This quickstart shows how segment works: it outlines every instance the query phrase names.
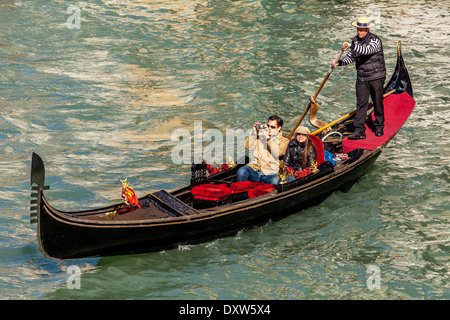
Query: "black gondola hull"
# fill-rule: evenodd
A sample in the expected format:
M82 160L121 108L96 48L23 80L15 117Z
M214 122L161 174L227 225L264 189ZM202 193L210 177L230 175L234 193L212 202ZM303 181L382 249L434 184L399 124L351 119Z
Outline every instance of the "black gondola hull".
M39 241L42 252L50 257L63 259L140 253L160 251L173 248L183 244L193 244L208 241L222 237L232 235L245 228L263 224L271 220L278 220L295 212L299 212L324 200L332 193L349 184L353 184L365 174L373 164L381 152L381 148L345 172L332 176L325 177L320 181L316 181L298 188L286 191L282 193L265 196L265 199L259 199L241 206L231 205L223 206L221 212L204 213L195 217L172 219L167 221L147 222L143 221L123 224L101 223L88 223L79 219L59 214L50 206L42 195L41 209L38 218L38 229Z

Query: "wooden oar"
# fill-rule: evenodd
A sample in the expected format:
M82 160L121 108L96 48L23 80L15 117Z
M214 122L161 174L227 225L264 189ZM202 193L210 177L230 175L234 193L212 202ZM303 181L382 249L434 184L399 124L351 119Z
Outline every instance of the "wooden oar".
M320 132L341 121L355 114L357 110L355 110L339 118L320 128L311 133L311 134L315 135ZM383 98L385 98L396 91L396 89L394 89L388 92L383 95ZM373 105L373 101L371 101L368 106L369 107L371 107Z
M327 123L326 121L318 120L317 117L317 113L319 109L319 104L318 106L317 100L315 101L312 100L313 97L311 95L310 99L311 105L309 115L309 122L314 126L317 128L320 128L326 125Z
M297 122L295 126L290 133L287 139L291 139L295 131L305 117L311 106L311 102L310 102L305 109L300 118ZM327 73L324 79L315 94L312 98L313 101L315 101L321 90L331 74L334 68L334 66L333 65ZM336 62L340 59L343 54L345 50L343 49L342 49L335 61Z

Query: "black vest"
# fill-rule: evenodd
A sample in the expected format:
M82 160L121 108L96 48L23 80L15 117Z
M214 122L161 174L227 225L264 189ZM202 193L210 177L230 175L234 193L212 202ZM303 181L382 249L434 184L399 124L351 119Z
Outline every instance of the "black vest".
M355 56L356 67L357 73L357 80L364 81L369 81L384 78L386 77L386 70L382 44L379 51L373 54L369 55L362 55L354 52ZM375 38L381 40L375 35L369 32L366 37L361 41L357 36L352 39L352 41L363 45L367 45Z

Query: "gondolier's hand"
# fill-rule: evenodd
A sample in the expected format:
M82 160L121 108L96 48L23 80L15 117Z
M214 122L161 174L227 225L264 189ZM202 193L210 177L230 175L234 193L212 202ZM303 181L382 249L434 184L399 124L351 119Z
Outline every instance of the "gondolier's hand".
M348 42L344 42L342 46L342 51L344 51L351 47L351 46ZM334 60L333 62L332 60L331 67L333 68L339 66L339 60Z
M332 61L332 64L331 65L333 68L339 66L339 61Z

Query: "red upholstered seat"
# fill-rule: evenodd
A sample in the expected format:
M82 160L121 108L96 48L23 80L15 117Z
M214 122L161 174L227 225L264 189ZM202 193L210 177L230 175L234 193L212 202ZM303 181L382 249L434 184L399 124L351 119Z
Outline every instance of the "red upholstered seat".
M321 139L314 135L310 135L310 138L316 149L317 159L316 158L317 166L318 167L325 161L324 148L323 144L321 140Z
M204 184L196 186L191 189L191 194L197 199L212 201L220 201L225 199L229 196L233 194L238 194L247 193L249 198L259 196L271 192L275 190L276 186L262 182L243 181L233 183L229 186L226 184Z
M191 194L197 199L201 199L205 200L216 201L221 200L229 196L231 192L230 188L225 184L202 184L197 186L196 186L191 189Z
M251 189L257 187L255 186L264 185L266 184L263 182L262 182L242 181L241 182L237 182L233 183L230 185L231 193L233 194L237 193L246 192Z
M296 179L298 179L302 178L312 173L312 172L311 168L306 168L299 171L297 171L294 173L294 177L295 175Z
M258 185L253 188L248 190L248 194L249 198L251 198L263 195L264 194L269 193L275 190L276 188L276 186L271 184L267 184L263 183L262 185Z

